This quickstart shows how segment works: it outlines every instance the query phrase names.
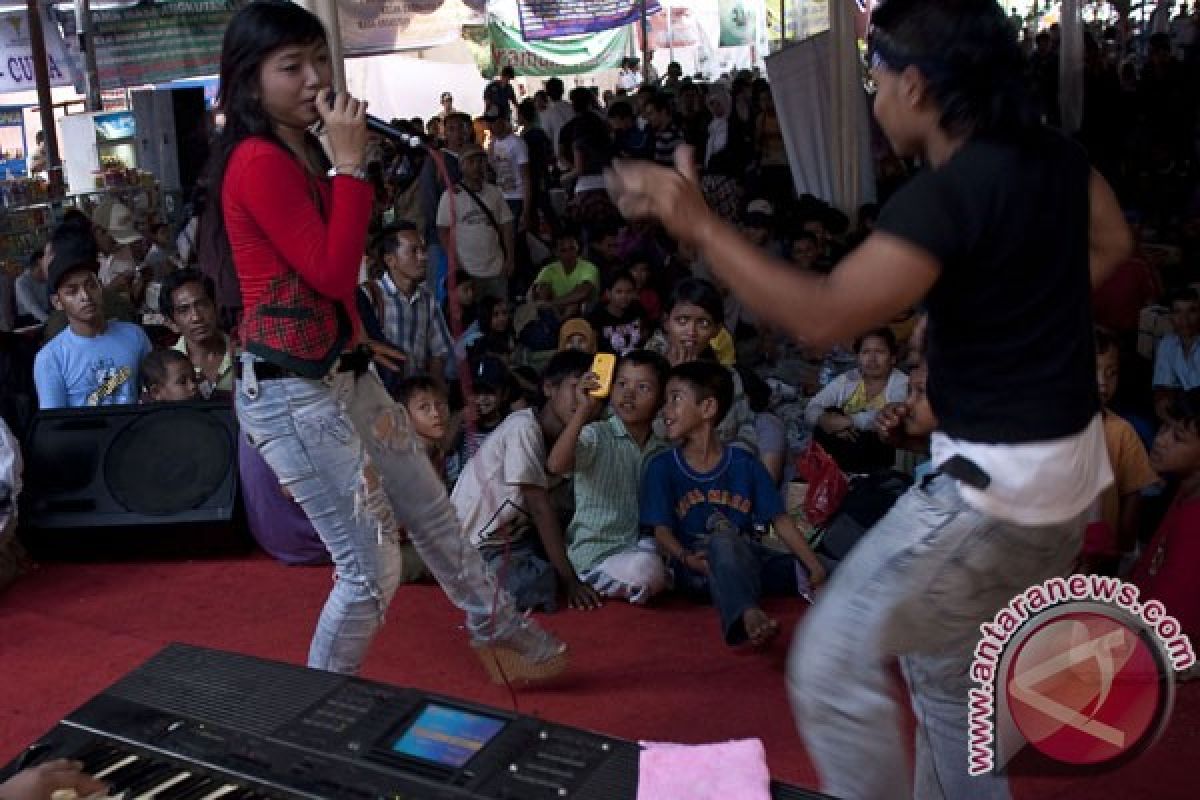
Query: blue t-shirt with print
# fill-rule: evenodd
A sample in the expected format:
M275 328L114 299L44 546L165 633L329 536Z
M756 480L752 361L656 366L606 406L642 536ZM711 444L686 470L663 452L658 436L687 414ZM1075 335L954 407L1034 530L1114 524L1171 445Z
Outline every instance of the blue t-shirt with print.
M40 409L99 405L135 404L139 396L139 368L142 360L153 348L141 326L118 321L109 321L103 333L93 337L80 336L67 327L45 345L35 358L34 373Z
M785 511L778 491L762 463L745 449L726 446L721 460L715 469L707 473L698 473L687 464L679 447L660 454L648 462L642 482L640 522L645 526L663 526L671 528L684 547L690 550L701 550L707 537L729 526L745 534L755 525L766 525Z

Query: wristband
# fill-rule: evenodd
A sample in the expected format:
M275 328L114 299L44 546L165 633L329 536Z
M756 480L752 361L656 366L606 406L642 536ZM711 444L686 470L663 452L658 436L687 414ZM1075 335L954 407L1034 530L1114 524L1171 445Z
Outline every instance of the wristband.
M331 178L340 175L354 178L361 181L366 181L367 176L365 167L359 164L341 164L333 167L328 171L327 176Z

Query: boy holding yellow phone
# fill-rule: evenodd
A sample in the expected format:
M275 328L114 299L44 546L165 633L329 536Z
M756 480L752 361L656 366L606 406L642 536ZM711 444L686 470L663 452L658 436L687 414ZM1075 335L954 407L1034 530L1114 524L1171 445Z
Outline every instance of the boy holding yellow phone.
M650 351L635 350L618 360L610 354L597 354L590 371L580 380L577 409L556 442L547 459L547 470L557 475L574 475L575 513L567 529L568 556L579 577L603 596L642 604L667 587L665 566L653 539L640 537L637 504L628 501L636 496L644 462L668 445L653 433L653 423L661 404L669 366L663 357ZM600 412L607 396L612 413L608 418L592 421Z

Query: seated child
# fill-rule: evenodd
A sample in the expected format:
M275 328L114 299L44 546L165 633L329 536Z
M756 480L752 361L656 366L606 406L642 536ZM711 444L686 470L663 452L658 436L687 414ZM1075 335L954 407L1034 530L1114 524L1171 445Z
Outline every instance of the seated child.
M647 337L641 308L636 299L637 292L633 277L628 271L618 270L607 281L605 302L599 305L587 317L597 336L600 351L622 355L640 346Z
M596 591L580 580L566 554L561 527L551 501L545 465L547 452L576 411L578 381L590 369L591 357L576 350L555 354L544 372L542 386L546 399L541 409L517 411L508 416L467 463L450 497L469 542L480 550L486 563L521 609L545 608L548 612L557 609L557 576L562 582L571 608L594 608L600 604ZM536 531L541 549L530 539L531 528Z
M522 360L536 369L542 368L557 349L561 320L552 303L553 293L549 284L536 284L531 288L529 299L518 308L514 316L514 326L522 353Z
M673 367L666 388L663 418L674 448L651 459L646 469L641 492L641 524L653 527L660 547L670 559L676 586L693 593L710 595L718 610L724 639L729 646L745 642L763 646L779 631L779 625L758 605L762 595L805 595L825 578L825 570L785 510L780 495L759 459L743 449L722 445L715 429L733 402L733 384L729 370L713 362L691 361ZM784 553L759 543L754 537L754 525L771 524L791 553Z
M428 375L414 375L401 382L397 388L397 399L405 408L411 421L413 431L428 455L436 473L445 480L445 458L443 449L446 437L449 408L445 390L441 384ZM403 532L400 538L402 562L400 583L411 583L426 577L428 573L415 547Z
M446 453L445 466L446 479L451 486L455 484L468 461L473 457L486 439L510 413L514 398L509 370L501 360L493 356L484 356L474 366L471 376L469 405L452 422L448 436L452 444Z
M178 350L170 349L160 349L152 351L143 358L140 368L140 373L144 388L144 402L175 402L191 400L199 397L199 392L195 368L186 354Z
M1112 334L1102 329L1096 329L1096 342L1098 387L1102 405L1106 445L1115 480L1100 496L1099 519L1089 526L1084 546L1085 570L1112 573L1116 567L1115 560L1119 554L1126 563L1131 563L1137 546L1141 492L1159 482L1159 478L1151 466L1148 455L1137 433L1130 423L1111 409L1112 399L1117 389L1120 372L1120 358L1118 342Z
M663 357L649 351L635 350L622 357L615 370L610 397L611 417L592 422L605 403L589 394L600 382L592 372L579 382L576 411L554 445L546 464L550 473L573 476L575 511L567 530L568 555L578 575L603 595L642 604L667 587L665 567L652 538L640 538L637 505L629 500L637 496L639 480L646 460L665 448L666 442L653 433L653 422L659 410L669 368Z
M516 343L507 301L490 295L480 300L475 308L477 316L474 322L464 330L455 347L457 357L460 363L469 359L478 360L484 348L493 353L511 355Z
M474 277L464 269L460 268L455 271L455 292L445 298L443 312L452 333L469 328L475 321L476 287ZM456 324L454 320L456 315L458 319Z
M575 350L591 355L597 353L597 344L596 335L592 327L584 318L572 318L565 321L560 330L558 345L558 351Z
M1166 518L1132 570L1131 579L1141 590L1141 603L1155 598L1164 605L1168 614L1176 618L1193 643L1200 641L1200 584L1196 579L1196 566L1200 561L1200 387L1180 393L1169 411L1169 420L1158 433L1150 459L1152 466L1161 474L1175 476L1181 482ZM1186 677L1196 677L1197 670L1194 665Z

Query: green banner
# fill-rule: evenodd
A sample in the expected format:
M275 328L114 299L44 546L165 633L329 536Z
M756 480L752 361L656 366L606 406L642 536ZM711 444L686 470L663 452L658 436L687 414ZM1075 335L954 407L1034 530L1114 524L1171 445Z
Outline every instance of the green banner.
M548 76L587 73L603 69L619 68L621 59L631 52L632 42L628 26L598 33L576 35L530 42L522 41L518 27L507 25L497 17L489 15L487 30L490 47L472 47L482 72L489 75L506 65L512 65L519 76ZM473 38L481 45L478 35L473 37L465 31L468 42Z
M238 4L235 0L143 0L135 7L92 11L95 45L100 84L103 89L158 83L217 72L224 31ZM80 59L73 11L61 11L57 14L71 58Z

